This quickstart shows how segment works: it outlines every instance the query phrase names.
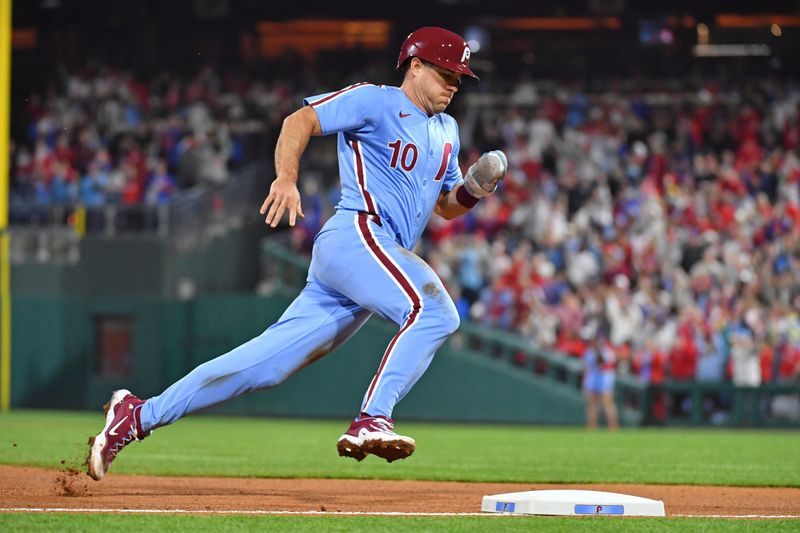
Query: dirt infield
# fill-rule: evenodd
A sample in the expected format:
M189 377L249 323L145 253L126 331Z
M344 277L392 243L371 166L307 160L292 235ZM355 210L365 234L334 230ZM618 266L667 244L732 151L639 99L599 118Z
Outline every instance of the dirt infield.
M542 489L560 489L575 488L619 492L663 500L668 515L723 515L800 516L800 488L761 488L616 484L602 485L564 485L365 480L166 477L108 475L102 482L94 482L85 473L67 469L57 471L37 468L0 465L0 508L158 509L177 509L197 511L279 511L467 513L479 512L482 495Z

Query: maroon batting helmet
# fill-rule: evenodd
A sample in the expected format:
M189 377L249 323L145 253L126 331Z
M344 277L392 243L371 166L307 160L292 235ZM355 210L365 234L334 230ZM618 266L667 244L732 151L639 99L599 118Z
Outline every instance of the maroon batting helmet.
M402 44L397 64L397 70L401 69L407 60L413 56L450 71L460 73L474 78L479 79L469 68L470 50L465 40L457 34L440 27L423 27L409 34Z

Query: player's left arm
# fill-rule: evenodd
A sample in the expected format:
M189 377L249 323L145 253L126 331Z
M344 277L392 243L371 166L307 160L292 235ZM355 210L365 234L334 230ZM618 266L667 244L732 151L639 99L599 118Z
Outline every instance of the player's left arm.
M434 211L440 216L449 220L463 215L471 209L483 198L494 192L507 171L507 160L505 154L499 150L495 150L483 154L476 163L469 168L463 182L459 184L449 191L440 192Z
M450 191L444 191L440 192L439 196L434 208L435 213L448 220L454 219L467 213L471 208L464 205L457 200L457 189L463 187L462 183L454 189Z

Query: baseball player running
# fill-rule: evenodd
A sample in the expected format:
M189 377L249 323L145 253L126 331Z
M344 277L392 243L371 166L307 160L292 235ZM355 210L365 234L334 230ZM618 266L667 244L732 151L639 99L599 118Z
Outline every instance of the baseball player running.
M93 440L87 462L89 476L100 481L119 451L132 441L145 439L153 429L170 424L182 417L255 390L274 387L299 370L343 344L374 314L395 322L400 329L389 344L366 391L359 413L337 443L339 455L361 460L371 453L390 462L410 456L415 451L415 439L394 432L392 409L406 395L428 367L437 348L456 330L460 322L454 305L434 271L412 251L433 211L448 220L464 214L493 191L507 170L506 158L500 150L486 153L462 176L458 165L459 137L456 121L444 111L460 87L463 75L478 79L469 67L470 51L463 37L442 28L426 27L412 32L402 44L396 68L405 72L401 87L359 83L334 92L306 98L303 107L285 119L275 150L276 177L260 210L267 224L274 228L287 212L290 226L303 216L297 183L299 160L311 136L337 133L342 196L335 213L316 236L306 286L278 321L254 339L198 367L157 396L142 401L126 390L115 391L107 405L105 427Z

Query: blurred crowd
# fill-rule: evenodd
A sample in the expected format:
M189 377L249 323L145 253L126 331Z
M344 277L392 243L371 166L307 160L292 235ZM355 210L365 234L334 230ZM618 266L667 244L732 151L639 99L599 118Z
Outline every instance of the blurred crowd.
M434 216L417 251L428 260L450 290L462 318L520 333L536 345L581 358L594 339L602 338L614 349L618 371L632 373L647 383L669 380L730 381L741 386L800 381L800 85L783 82L760 82L744 87L710 83L688 89L688 82L639 91L618 88L612 83L591 92L567 85L540 85L522 81L498 104L481 106L463 105L453 111L462 127L462 170L466 171L482 151L500 147L508 154L510 170L499 192L483 201L467 216L449 222ZM296 245L308 247L330 201L313 187L306 190L305 227L296 231Z
M169 72L145 79L128 72L100 64L89 64L75 71L61 70L43 94L31 94L25 101L25 126L17 129L12 145L11 186L11 222L32 222L50 206L70 207L79 204L89 208L111 205L126 207L145 205L151 206L169 203L177 191L196 186L217 186L226 182L232 169L247 160L252 138L264 129L264 124L276 110L270 105L278 98L279 88L250 83L242 77L221 75L208 67L184 78Z

